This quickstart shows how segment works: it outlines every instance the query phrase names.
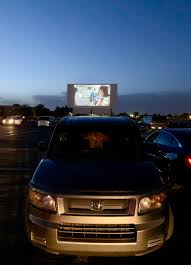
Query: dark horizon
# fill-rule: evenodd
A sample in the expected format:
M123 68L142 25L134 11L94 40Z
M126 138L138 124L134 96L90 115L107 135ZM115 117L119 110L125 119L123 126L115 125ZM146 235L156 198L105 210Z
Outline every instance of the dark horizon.
M191 101L191 92L182 91L184 92L172 92L174 91L169 92L163 91L165 92L153 93L147 93L121 94L118 95L116 112L127 112L129 113L137 111L141 113L157 113L166 114L173 113L173 114L190 113L191 111L190 103ZM13 100L11 101L4 98L0 97L0 105L9 105L18 104L22 105L27 104L30 106L34 106L39 104L43 104L46 107L50 109L55 109L58 105L58 107L62 107L67 106L67 95L64 91L59 95L33 95L33 105L29 102L25 102L17 100Z

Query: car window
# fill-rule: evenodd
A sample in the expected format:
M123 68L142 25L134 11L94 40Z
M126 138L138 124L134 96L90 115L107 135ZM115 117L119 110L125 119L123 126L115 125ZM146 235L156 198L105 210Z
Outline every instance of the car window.
M171 140L172 137L167 133L163 132L162 131L157 139L157 143L162 145L166 145L166 146L170 144Z
M177 140L176 140L172 135L171 140L169 144L169 146L177 148L178 146L179 148L179 144Z
M191 129L185 129L188 131L183 132L179 132L178 134L178 138L182 144L186 147L190 149L191 147Z
M39 117L39 120L50 120L50 117Z
M127 158L132 160L136 160L140 158L142 149L141 141L134 131L128 131L125 127L121 130L118 128L94 128L96 127L90 128L75 128L61 129L56 131L53 137L51 148L51 153L55 155L68 155L72 154L72 156L78 153L82 156L85 154L98 154L101 156L104 154L109 157Z
M150 142L155 142L160 132L156 132L152 134L147 138L147 140L145 141Z

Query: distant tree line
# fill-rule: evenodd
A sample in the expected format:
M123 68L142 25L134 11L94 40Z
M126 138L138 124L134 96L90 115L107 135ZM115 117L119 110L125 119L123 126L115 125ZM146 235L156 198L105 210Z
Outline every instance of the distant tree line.
M177 115L179 114L168 113L170 114L165 115L158 113L148 114L150 113L142 113L142 114L138 112L134 112L130 113L122 112L123 113L119 113L119 115L128 116L129 116L134 119L137 120L141 120L144 116L148 115L152 115L154 120L157 121L158 119L158 121L175 119L176 121L177 119L184 120L190 120L191 118L191 113L184 113Z
M51 110L43 105L44 104L39 104L35 106L31 107L31 106L24 104L25 105L15 104L11 106L0 106L0 118L3 118L9 116L16 115L20 115L24 116L28 119L35 119L40 116L47 115L51 115L56 117L60 117L65 116L69 114L69 112L72 112L72 109L67 106L62 107L58 107L58 106L53 110ZM152 113L153 117L155 120L174 119L182 119L184 120L191 119L191 114L189 113L183 113L179 115L170 113L166 115L162 115L158 113ZM148 115L148 113L146 113L142 114L138 112L134 112L130 114L126 112L116 114L119 115L129 116L137 120L141 120L143 116Z
M29 119L34 119L38 117L39 116L47 115L51 115L56 117L60 117L68 115L72 110L66 106L62 107L57 107L53 110L51 110L43 105L41 104L39 104L33 107L26 105L15 104L11 106L0 106L0 117L4 117L2 118L9 116L20 115L24 116Z

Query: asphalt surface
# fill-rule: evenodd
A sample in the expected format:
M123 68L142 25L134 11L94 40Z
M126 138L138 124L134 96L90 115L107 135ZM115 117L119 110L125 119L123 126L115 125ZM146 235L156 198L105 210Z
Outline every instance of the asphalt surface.
M54 128L38 128L33 122L20 127L4 126L0 126L0 265L17 263L21 265L26 264L77 264L162 264L187 264L191 263L191 245L190 241L191 235L191 209L189 195L185 195L181 193L174 195L172 199L172 204L175 217L175 230L172 240L162 249L151 255L142 257L120 258L95 258L67 257L50 255L40 251L30 246L25 238L24 227L24 205L27 192L28 183L35 169L43 155L43 153L38 150L37 145L39 141L44 140L49 141Z

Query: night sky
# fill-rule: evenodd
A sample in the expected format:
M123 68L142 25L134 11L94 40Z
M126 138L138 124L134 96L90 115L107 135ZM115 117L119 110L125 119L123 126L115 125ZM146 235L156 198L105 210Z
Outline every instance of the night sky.
M119 87L118 110L123 111L162 112L190 112L191 91L191 0L186 0L62 0L0 0L0 104L27 103L32 105L40 103L45 104L50 107L66 104L66 89L67 83L117 83Z

